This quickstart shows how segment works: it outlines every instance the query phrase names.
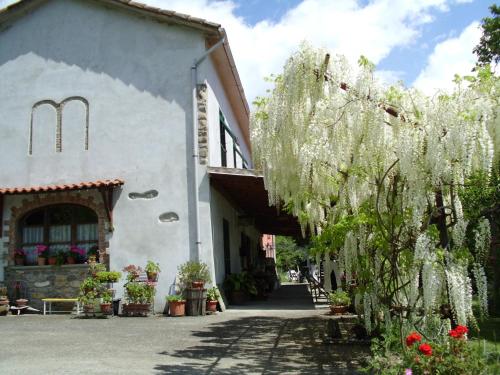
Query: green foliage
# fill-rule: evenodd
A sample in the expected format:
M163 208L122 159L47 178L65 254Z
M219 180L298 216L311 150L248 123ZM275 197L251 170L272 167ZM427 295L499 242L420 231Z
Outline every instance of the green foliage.
M121 272L115 271L100 271L102 272L97 272L96 277L99 282L104 283L114 283L119 281L122 275Z
M179 281L183 289L187 288L193 282L198 281L202 281L205 283L210 282L211 279L208 267L204 262L189 261L184 263L178 267L179 277Z
M66 257L66 253L63 251L61 250L56 253L56 265L60 266L64 264L65 262Z
M101 272L105 272L106 271L106 267L104 264L98 263L92 262L94 263L89 263L88 275L92 277L96 277L97 274Z
M351 303L351 299L348 293L344 291L340 290L337 290L337 291L329 293L328 298L330 305L337 306L349 306Z
M486 365L483 353L479 345L470 342L465 339L450 339L446 344L431 343L432 355L428 356L420 354L417 343L413 345L403 353L403 368L411 368L414 375L427 374L486 374Z
M484 65L489 64L492 62L498 63L500 59L500 6L494 4L489 7L492 16L483 18L482 23L482 29L483 33L480 40L479 44L475 47L473 51L478 57L478 65Z
M371 347L372 357L368 366L364 371L371 374L397 375L404 374L406 369L411 369L413 375L436 374L488 374L486 366L485 355L478 342L469 341L464 338L458 339L449 337L440 342L429 341L424 337L408 346L401 341L397 325L394 325L390 330L386 331L378 338L373 338ZM428 344L431 349L431 355L426 355L418 348L423 344Z
M161 272L161 270L159 266L159 263L156 263L152 261L148 260L146 265L145 270L147 273L157 273Z
M100 287L101 286L99 281L95 278L91 277L86 277L80 286L80 290L84 292L97 291Z
M181 302L185 301L185 300L182 295L167 295L166 298L167 302Z
M218 288L216 286L209 288L207 291L207 300L212 301L217 301L220 296L220 294Z
M240 273L234 273L227 275L224 281L224 288L228 291L243 291L248 293L251 295L257 295L257 291L256 284L254 278L250 274L246 272Z
M292 238L288 237L280 236L276 236L276 264L279 270L286 271L291 269L295 269L306 259L307 255L307 248L299 246L296 243Z
M500 178L499 174L496 170L489 179L484 173L476 173L467 180L464 187L458 192L463 205L465 218L474 222L479 218L492 211L500 204Z
M112 301L112 294L110 290L109 289L104 291L103 291L101 295L102 301L104 303L111 303Z
M153 300L155 294L155 290L154 286L148 283L136 282L130 282L126 284L125 288L127 292L127 298L129 303L144 304L151 303Z

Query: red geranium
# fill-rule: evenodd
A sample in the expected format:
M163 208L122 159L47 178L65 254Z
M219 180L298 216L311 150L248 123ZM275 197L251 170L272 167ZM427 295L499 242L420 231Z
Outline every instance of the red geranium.
M426 356L431 356L432 354L432 348L429 344L425 343L421 344L418 348L420 352Z
M464 337L464 335L468 333L468 328L464 326L458 325L456 328L449 331L449 336L454 337L452 338L460 339Z
M412 332L411 334L406 337L406 344L407 346L411 346L416 342L420 342L422 339L421 335L420 335L416 332Z

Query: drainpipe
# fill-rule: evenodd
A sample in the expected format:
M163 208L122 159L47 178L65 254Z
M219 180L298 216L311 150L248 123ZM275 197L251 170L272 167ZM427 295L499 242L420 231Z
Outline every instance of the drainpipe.
M197 97L197 92L198 78L197 74L199 65L214 51L224 43L225 37L223 36L217 43L207 50L205 51L203 55L196 59L191 67L192 95L193 115L192 113L193 118L192 135L193 139L192 162L194 177L193 186L194 184L195 220L196 252L197 261L200 261L201 251L200 224L199 213L199 195L198 191L199 189L198 166L199 162L198 145Z

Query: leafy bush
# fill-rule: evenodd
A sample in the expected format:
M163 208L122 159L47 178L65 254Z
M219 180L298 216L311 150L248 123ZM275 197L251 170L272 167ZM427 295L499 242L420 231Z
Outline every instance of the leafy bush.
M351 303L351 299L348 293L344 291L340 290L337 290L337 291L329 293L328 298L330 304L334 306L349 306Z
M145 282L147 283L137 282L130 282L125 285L127 295L127 299L129 303L140 304L146 304L152 302L155 294L155 288L153 283Z
M202 281L206 283L211 280L209 271L208 267L205 263L201 262L192 261L188 261L179 266L178 270L179 272L179 280L182 287L184 289L189 286L193 282L198 281Z
M161 270L159 266L159 263L155 263L152 261L148 260L145 270L148 273L157 273L161 272Z
M246 272L240 273L235 273L227 275L224 284L224 288L228 291L243 291L248 293L251 295L257 295L257 291L256 284L254 279L251 275Z
M115 271L101 271L103 272L99 272L96 274L96 278L100 281L98 282L104 283L108 282L113 283L118 282L122 275L121 272Z
M449 331L449 337L440 342L426 340L417 332L412 332L406 336L404 346L399 342L399 338L395 332L385 333L380 340L374 340L372 347L372 359L370 365L366 370L376 374L410 374L414 375L435 374L486 374L486 363L480 347L467 340L466 336L468 329L463 326L458 326L454 329Z

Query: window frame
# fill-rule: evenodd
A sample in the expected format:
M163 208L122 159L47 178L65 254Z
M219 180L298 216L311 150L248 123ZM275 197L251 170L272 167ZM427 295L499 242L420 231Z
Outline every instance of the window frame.
M19 222L18 227L18 245L22 248L33 246L40 244L45 245L49 247L49 251L52 255L55 252L50 248L53 246L68 245L68 251L71 246L85 245L89 244L98 246L99 240L98 232L94 240L77 240L77 225L92 224L99 225L98 215L94 210L86 206L72 203L60 203L39 207L26 213ZM92 213L95 220L86 220L82 221L76 220L76 214L73 210L71 214L69 223L61 224L50 224L50 211L60 207L77 208L86 210ZM70 241L50 241L50 228L57 225L70 225ZM24 242L23 230L30 227L43 227L43 240L35 243L33 242ZM41 211L43 212L43 225L27 225L26 222L30 216Z

